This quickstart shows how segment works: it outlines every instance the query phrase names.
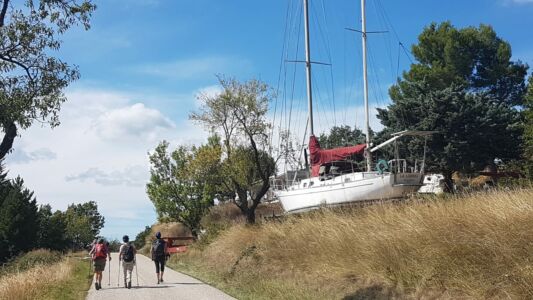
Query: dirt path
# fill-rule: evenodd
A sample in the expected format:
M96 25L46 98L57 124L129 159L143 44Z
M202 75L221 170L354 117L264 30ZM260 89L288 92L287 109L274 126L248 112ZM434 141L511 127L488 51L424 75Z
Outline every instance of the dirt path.
M124 288L122 266L120 272L120 281L118 280L118 253L112 253L111 268L110 285L108 285L109 275L109 263L106 267L103 277L101 290L96 291L93 282L87 296L87 300L106 299L112 300L129 299L181 299L185 300L190 299L207 299L211 300L222 299L234 299L226 294L196 279L178 272L165 268L164 277L165 282L161 284L157 284L154 264L150 259L142 255L137 255L137 266L139 287L137 284L137 277L134 270L133 275L132 288L128 289ZM121 286L117 286L118 281Z

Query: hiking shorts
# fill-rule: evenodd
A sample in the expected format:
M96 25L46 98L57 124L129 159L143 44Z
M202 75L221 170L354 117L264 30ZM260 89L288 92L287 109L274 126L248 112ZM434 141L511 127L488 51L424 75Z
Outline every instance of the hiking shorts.
M164 272L165 264L165 259L164 257L162 258L157 258L154 260L156 268L156 273Z
M104 258L98 258L94 260L94 269L96 272L100 272L104 271L106 263L106 259Z

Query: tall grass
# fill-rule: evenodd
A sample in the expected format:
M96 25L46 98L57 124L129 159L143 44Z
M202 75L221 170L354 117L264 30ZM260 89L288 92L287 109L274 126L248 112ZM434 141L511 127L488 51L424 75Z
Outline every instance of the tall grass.
M254 226L236 225L227 230L203 250L193 250L178 257L178 264L197 275L211 274L209 280L216 282L222 287L241 286L242 290L231 290L241 298L317 299L326 298L349 299L376 298L450 298L463 297L480 299L495 298L533 299L533 189L495 192L432 200L413 200L408 203L376 205L360 209L326 210L290 217L281 222L272 222Z
M12 275L3 277L0 283L0 299L42 299L42 295L44 291L48 286L56 284L67 279L72 272L73 265L67 261L64 261L50 266L40 265L23 272L11 274Z
M24 271L40 265L50 265L58 262L62 259L62 255L58 252L55 252L44 249L37 249L23 254L16 257L10 261L6 264L0 267L0 277L11 274L11 273L22 272Z
M69 254L68 258L59 253L41 249L29 252L16 258L1 268L0 277L0 299L84 299L90 284L89 266L88 262L81 259L84 255L83 253Z

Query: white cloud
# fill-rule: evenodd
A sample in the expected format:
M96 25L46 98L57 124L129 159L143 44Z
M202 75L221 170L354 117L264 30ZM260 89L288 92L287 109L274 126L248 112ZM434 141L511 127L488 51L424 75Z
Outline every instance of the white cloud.
M135 104L122 107L105 112L102 116L95 120L94 127L98 135L107 140L122 140L132 138L137 138L141 137L149 141L153 141L161 130L174 128L175 124L164 116L157 110L145 107L144 103L137 103Z
M85 89L67 90L68 101L64 105L60 113L61 125L53 129L36 124L27 130L20 132L21 136L15 140L15 152L7 156L6 164L10 179L20 175L29 189L33 190L40 204L49 203L56 209L65 209L70 204L94 200L98 203L99 209L106 218L103 234L110 237L119 237L124 234L135 235L147 225L154 223L156 218L153 206L146 194L145 185L149 177L149 163L147 153L155 147L159 141L165 139L174 144L197 144L205 141L207 135L202 128L195 126L188 121L172 121L167 117L167 113L148 106L142 101L132 99L143 99L142 95L131 95L119 92ZM194 106L194 91L176 101L182 105ZM158 103L157 96L152 94L150 103ZM31 160L31 163L21 163L25 160Z
M106 172L98 168L90 168L87 170L76 175L65 176L66 181L79 181L84 182L89 181L93 181L98 184L105 186L116 186L120 185L133 186L144 186L148 180L148 169L144 166L137 165L128 167L123 170L115 170L110 172Z
M14 149L13 153L7 156L8 162L16 164L27 163L34 161L41 160L52 160L57 158L57 155L48 148L41 148L31 151L29 151L19 147Z

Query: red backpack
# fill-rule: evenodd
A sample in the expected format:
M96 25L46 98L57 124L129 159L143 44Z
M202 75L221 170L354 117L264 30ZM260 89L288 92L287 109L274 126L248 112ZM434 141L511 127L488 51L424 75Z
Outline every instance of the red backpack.
M103 244L96 244L95 249L95 258L101 258L105 259L107 256L107 250L105 245Z

